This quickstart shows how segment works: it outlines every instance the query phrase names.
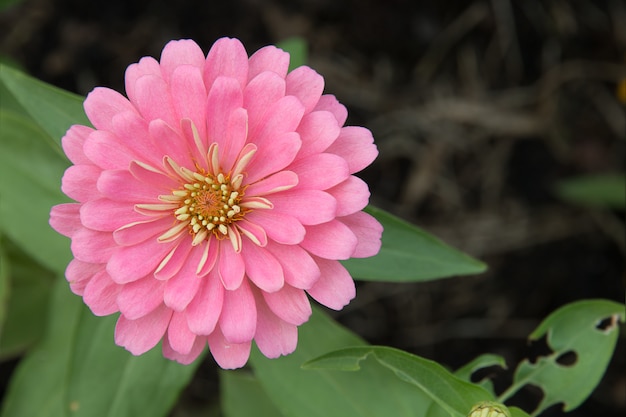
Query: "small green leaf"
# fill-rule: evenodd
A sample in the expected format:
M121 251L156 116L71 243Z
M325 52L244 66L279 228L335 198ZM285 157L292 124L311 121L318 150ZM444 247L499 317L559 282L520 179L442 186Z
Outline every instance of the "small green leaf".
M137 358L113 343L115 317L95 317L77 296L68 291L66 280L59 279L54 289L49 315L50 319L46 336L40 345L21 361L13 377L0 416L5 417L131 417L138 416L164 417L192 376L200 360L193 365L185 366L163 358L161 351L158 347Z
M300 37L293 37L284 40L278 43L277 46L290 54L290 62L289 66L288 71L291 71L299 66L306 65L308 58L308 46L306 40Z
M509 410L511 414L511 417L531 417L526 412L522 410L517 407L509 407Z
M462 367L457 370L454 374L459 378L468 382L471 382L471 377L473 373L481 369L493 366L498 366L506 370L506 363L504 358L498 355L492 354L484 354L479 356ZM486 378L477 383L478 384L495 396L493 384L491 380Z
M0 229L34 259L45 267L58 272L64 271L71 257L68 240L51 229L48 223L50 208L56 204L69 201L60 191L60 180L68 163L59 153L52 151L50 137L34 125L24 116L7 111L0 111L0 124L2 128L0 132Z
M83 109L84 97L73 94L40 81L5 65L0 65L0 80L12 94L17 101L32 118L38 126L54 139L56 146L60 151L60 140L70 126L74 124L90 125Z
M269 398L256 378L251 374L245 371L222 371L220 375L221 400L223 412L226 417L248 417L252 416L265 417L281 417L282 415L276 406Z
M6 308L6 317L3 327L0 323L0 359L5 359L16 355L30 347L42 337L45 327L49 296L55 279L55 274L37 264L14 244L5 238L2 242L3 256L0 266L0 270L6 270L10 296L7 301Z
M486 265L455 249L448 246L436 238L415 226L396 217L380 209L370 206L366 210L375 217L383 226L382 247L378 255L370 258L358 259L351 259L342 262L355 279L374 281L398 282L425 281L449 277L457 275L477 274L486 271Z
M361 369L361 362L370 356L376 359L380 364L394 372L398 378L414 387L415 391L421 393L444 409L450 416L461 416L465 417L473 405L481 401L494 399L492 395L482 388L457 378L437 363L397 349L381 346L364 346L342 349L328 353L312 360L302 366L308 369L324 369L347 370L352 371ZM390 415L396 415L393 411Z
M622 209L626 208L626 177L622 174L617 174L613 175L606 175L584 176L565 180L558 184L557 191L561 198L574 203L587 206L606 208Z
M564 403L563 411L571 411L585 401L600 381L612 356L619 334L618 322L625 319L625 305L606 300L584 300L566 305L548 316L530 336L530 340L536 340L547 334L547 342L553 353L548 356L540 357L535 364L527 360L522 361L515 372L513 385L499 397L502 402L524 385L531 384L540 387L545 395L533 414L537 414L554 404ZM575 363L562 366L558 361L565 354L575 355Z

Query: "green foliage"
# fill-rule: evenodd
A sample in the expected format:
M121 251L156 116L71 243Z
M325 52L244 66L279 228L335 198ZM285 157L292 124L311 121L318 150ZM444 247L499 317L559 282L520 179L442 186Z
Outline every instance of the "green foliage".
M362 259L349 259L343 263L355 278L363 280L394 282L425 281L448 277L455 275L477 274L486 270L485 264L470 257L446 245L438 239L415 226L396 217L380 209L370 206L366 210L380 221L384 228L380 253L374 257Z
M5 65L0 65L0 80L34 122L48 134L57 144L58 149L60 152L60 140L70 126L74 124L90 125L82 106L84 98L40 81Z
M395 387L407 382L414 390L408 390L409 395L415 396L417 391L428 400L434 402L450 416L465 416L475 403L494 398L487 391L475 385L459 379L437 363L408 353L400 350L382 346L362 346L342 349L325 354L304 364L305 369L328 369L348 371L356 371L361 369L361 363L370 356L384 367L392 371L397 378L397 382L393 381L391 386L384 384L389 391L395 391ZM389 415L401 415L402 410L393 410L394 405L398 402L396 398L394 401L387 401ZM375 384L369 384L368 394L372 396L378 388ZM420 415L416 410L404 410L412 415Z
M613 175L604 175L584 176L565 180L558 184L557 191L561 198L574 203L587 206L605 208L623 209L626 208L626 179L623 173Z
M6 297L0 297L0 311L5 311L6 315L0 322L0 360L17 355L33 345L42 335L44 330L48 305L48 295L54 281L55 275L38 264L5 238L0 244L0 280L5 279L6 290Z
M492 354L483 354L457 370L454 374L459 378L470 383L472 374L479 370L493 366L498 366L504 369L506 369L505 359L498 355ZM488 391L495 397L495 393L492 381L486 378L477 383L479 385Z
M197 365L183 366L163 358L160 349L155 349L137 358L111 342L115 317L97 318L84 306L79 298L69 292L65 280L58 280L53 293L49 318L48 331L44 340L30 355L21 362L14 376L1 413L1 417L121 417L143 415L155 417L165 416L192 375Z
M548 316L530 336L530 340L537 340L546 335L548 344L553 351L549 356L541 357L535 364L525 359L517 368L512 386L499 397L502 402L524 385L530 384L540 387L544 392L544 397L533 414L537 414L556 403L564 403L564 410L569 411L579 406L590 395L601 379L612 356L618 337L618 323L625 320L624 305L606 300L584 300L566 305ZM575 364L563 365L558 362L561 356L573 352L576 356Z
M0 139L0 229L33 258L42 265L54 271L63 271L71 258L68 240L51 229L48 222L50 208L54 205L69 200L60 192L60 180L68 162L53 148L50 137L34 125L25 116L9 111L0 110L0 124L2 128Z
M256 377L249 372L248 371L224 371L220 372L220 381L221 401L223 412L226 417L239 417L264 416L281 417L282 415L278 408L269 398Z

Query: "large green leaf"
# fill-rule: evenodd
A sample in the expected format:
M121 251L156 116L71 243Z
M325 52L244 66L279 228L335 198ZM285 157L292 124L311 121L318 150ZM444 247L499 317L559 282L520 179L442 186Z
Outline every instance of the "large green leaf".
M34 122L59 144L61 138L72 124L90 125L83 108L84 97L73 94L38 80L5 65L0 65L0 80L24 109L32 118Z
M342 262L356 279L365 280L395 282L426 281L458 275L475 274L485 271L486 267L484 263L480 262L461 252L448 246L436 238L411 224L375 207L369 206L367 211L378 219L384 228L380 253L374 257L362 259L352 259Z
M584 300L566 305L548 316L530 336L530 340L536 340L547 334L547 343L554 352L548 356L540 357L535 364L525 359L517 368L512 386L500 396L500 400L505 400L514 394L518 389L527 384L538 386L543 390L544 396L533 414L537 414L554 404L564 403L564 410L569 411L579 406L593 391L601 379L612 356L619 334L618 323L625 320L625 305L606 300ZM560 364L558 360L567 354L575 354L575 363L566 365Z
M60 180L68 162L50 146L52 142L49 136L33 124L24 116L13 112L0 110L0 124L2 128L0 134L0 229L33 258L46 267L55 271L63 271L71 258L68 241L49 227L48 220L51 206L63 202L70 201L60 192Z
M403 381L411 385L415 393L420 393L446 411L448 415L453 416L465 417L473 405L481 401L494 399L492 395L481 387L459 379L437 363L403 351L389 347L381 346L363 346L343 349L325 354L306 363L304 367L310 369L333 369L347 371L356 371L361 369L362 362L371 357L390 370L397 376L399 382ZM387 407L393 406L394 401L387 401ZM393 411L389 415L398 415Z
M113 343L115 317L97 318L83 304L80 299L68 291L67 283L59 279L53 294L47 335L39 347L21 362L14 375L1 413L1 417L98 417L165 416L194 372L197 365L184 366L163 358L160 348L156 348L141 356L135 357Z
M226 417L281 417L282 415L273 402L271 401L259 382L253 375L246 371L224 371L220 373L220 385L221 403L223 412Z
M626 208L626 177L622 173L611 175L594 175L571 178L563 181L558 184L557 189L558 194L564 199L577 204L596 207L622 209Z
M481 369L493 366L498 366L506 370L506 363L504 358L498 355L492 354L484 354L479 356L462 367L453 373L459 378L468 382L471 382L471 378L472 374ZM491 380L486 378L477 383L495 396L493 384Z
M0 233L0 346L2 341L2 333L5 320L9 296L10 287L9 276L9 265L8 267L9 259L3 247L2 236ZM0 348L0 357L2 351L1 346Z
M7 283L9 287L7 290L10 295L6 301L6 316L4 324L0 323L0 360L16 355L30 347L41 338L45 328L49 294L55 278L55 274L39 265L8 240L4 239L2 243L2 259L0 265L0 273L6 273Z

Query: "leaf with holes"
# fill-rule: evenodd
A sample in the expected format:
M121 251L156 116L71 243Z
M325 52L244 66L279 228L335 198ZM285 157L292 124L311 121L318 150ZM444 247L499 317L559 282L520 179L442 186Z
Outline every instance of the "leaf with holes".
M554 352L548 356L540 357L535 364L525 359L517 368L512 386L500 396L500 402L508 398L523 386L529 384L540 387L545 395L533 414L534 416L554 404L564 403L563 411L571 411L585 401L599 383L612 356L618 337L618 322L625 319L625 305L606 300L584 300L566 305L548 316L530 336L530 340L536 340L546 335L548 344ZM562 364L563 358L575 356L574 363Z
M506 363L504 358L498 355L492 354L484 354L477 357L457 370L454 375L466 381L471 382L471 377L476 371L490 367L497 366L503 369L507 369ZM495 396L493 382L488 378L486 377L475 383L481 386L487 390Z

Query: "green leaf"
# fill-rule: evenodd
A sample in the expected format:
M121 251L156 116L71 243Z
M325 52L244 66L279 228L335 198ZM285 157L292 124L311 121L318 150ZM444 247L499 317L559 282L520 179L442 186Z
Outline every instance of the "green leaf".
M454 372L455 376L467 382L471 382L471 377L473 373L481 369L493 366L498 366L506 370L506 363L504 358L498 355L492 354L484 354L479 356ZM477 383L477 384L485 389L495 396L495 393L492 381L486 378L484 379Z
M364 280L394 282L426 281L458 275L475 274L486 271L486 265L455 249L448 246L436 238L415 226L396 217L382 210L369 206L367 211L375 217L383 226L382 247L378 255L370 258L358 259L351 259L342 262L356 279Z
M54 289L47 335L40 345L20 363L12 379L1 413L1 417L98 417L165 416L182 390L191 378L199 361L193 365L185 366L163 358L161 351L158 347L137 358L113 343L115 317L95 317L83 304L80 298L70 293L64 280L59 279Z
M293 37L284 40L278 43L277 46L290 54L290 61L288 71L291 71L299 66L306 65L308 58L308 46L306 40L300 37Z
M545 395L533 414L537 414L556 403L564 403L563 411L571 411L585 401L600 381L612 356L618 337L618 322L625 319L625 305L606 300L584 300L566 305L548 316L530 336L530 340L536 340L547 334L547 342L553 353L548 356L540 357L535 364L527 360L522 361L515 372L513 385L500 396L500 401L507 399L522 386L530 384L540 387ZM558 364L559 357L573 352L576 356L575 362L570 365ZM603 328L599 327L601 323L607 326Z
M60 180L68 163L61 154L53 151L51 138L30 122L28 118L12 112L0 110L0 187L0 230L42 265L54 271L63 271L71 258L68 240L51 229L48 223L50 207L56 204L69 201L60 191Z
M509 407L509 410L511 414L511 417L531 417L526 412L522 410L517 407Z
M9 275L8 257L3 247L2 237L0 233L0 358L2 351L1 345L3 341L3 329L9 297L10 286Z
M282 415L276 406L269 398L256 378L248 372L244 371L222 371L220 375L221 401L224 414L227 417L248 417L252 416L263 417L280 417Z
M45 328L47 308L50 292L55 279L55 274L39 265L8 240L2 240L3 257L0 269L6 270L10 296L7 301L6 308L6 316L4 325L0 324L0 359L5 359L18 354L30 347L41 338Z
M557 192L563 199L577 204L594 207L622 209L626 208L626 177L622 174L617 174L613 175L604 175L584 176L570 179L560 182L557 187Z
M73 94L40 81L5 65L0 65L0 80L24 109L38 125L42 129L54 140L58 149L60 150L60 140L70 126L74 124L90 125L83 108L84 97Z
M361 370L361 363L369 356L373 357L381 364L395 373L399 381L403 381L413 386L414 390L421 393L437 404L451 416L458 416L465 417L473 405L481 401L494 399L492 395L482 388L457 378L437 363L397 349L381 346L365 346L342 349L328 353L308 362L302 366L308 369L332 369L348 371ZM394 401L388 401L386 406L393 406ZM389 415L399 415L394 412L390 412ZM394 389L385 385L390 391Z

